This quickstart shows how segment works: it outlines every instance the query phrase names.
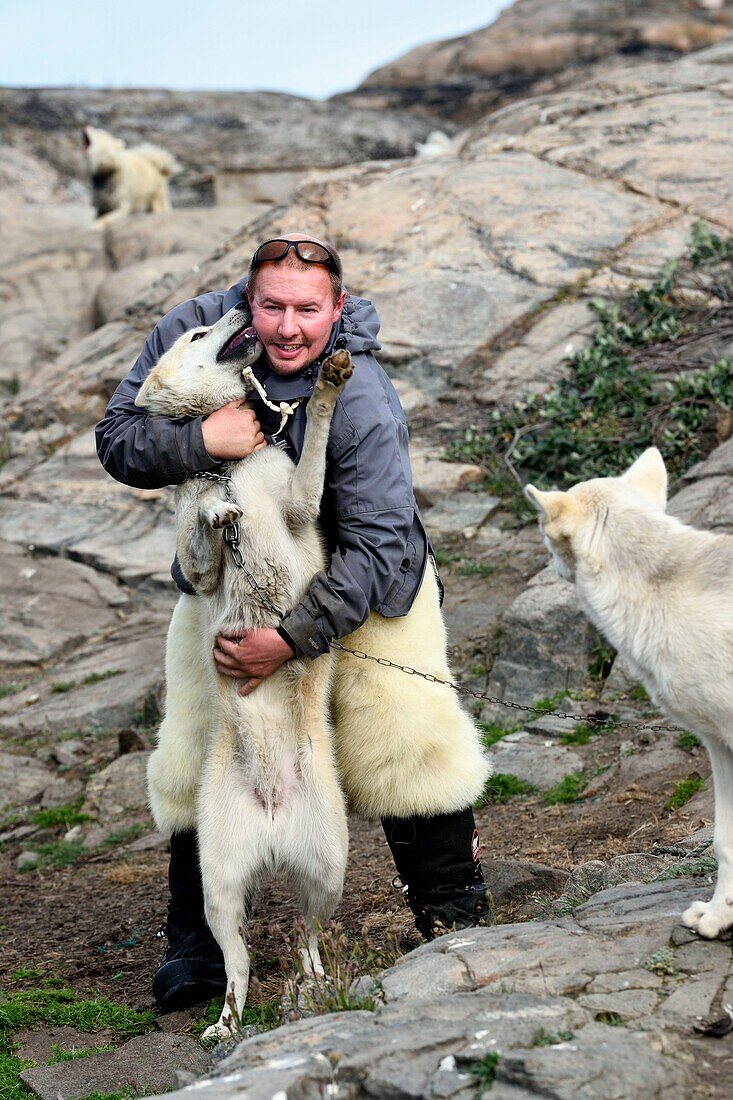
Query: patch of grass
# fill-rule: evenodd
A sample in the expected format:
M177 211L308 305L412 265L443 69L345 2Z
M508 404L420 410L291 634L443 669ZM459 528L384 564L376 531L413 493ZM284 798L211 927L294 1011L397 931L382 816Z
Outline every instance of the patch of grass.
M282 1022L280 1001L279 997L275 997L270 1000L259 1004L246 1004L240 1019L240 1027L257 1026L265 1030L270 1030L279 1026ZM198 1039L207 1027L218 1022L222 1006L221 997L210 1000L202 1016L192 1022L192 1033Z
M154 1026L155 1016L154 1012L136 1012L128 1007L114 1002L105 997L91 998L82 998L72 990L52 980L35 989L12 992L5 1000L0 1002L0 1032L13 1032L23 1028L65 1026L88 1032L111 1030L118 1038L130 1038L151 1030Z
M59 840L37 845L34 849L39 857L38 862L32 870L38 867L62 867L71 865L87 854L82 841L69 841Z
M542 1029L535 1040L534 1045L538 1047L551 1046L571 1041L575 1037L573 1032L565 1030L561 1030L557 1032L548 1032Z
M11 696L25 689L29 685L26 683L13 683L0 686L0 699Z
M628 698L634 701L641 702L649 702L650 698L646 689L643 684L638 683L628 692Z
M574 802L578 800L588 781L587 775L583 771L579 771L566 776L556 785L545 791L542 796L543 801L548 805L554 805Z
M642 964L644 968L661 977L676 977L680 975L680 970L677 964L676 954L671 947L662 947L646 959Z
M705 783L704 779L698 775L692 775L677 783L672 794L665 805L665 809L672 810L679 809L684 805L700 790L704 787Z
M478 725L481 732L482 741L485 747L489 747L510 734L516 732L521 729L521 725L515 724L505 727L495 723L487 723L479 720Z
M64 681L60 682L55 682L50 685L50 689L51 693L66 693L78 686L77 681Z
M51 1057L46 1064L53 1065L62 1062L83 1059L95 1054L113 1050L114 1046L110 1044L96 1045L90 1049L80 1048L69 1050L62 1049L59 1044L53 1044Z
M676 741L676 746L684 751L692 754L695 749L701 745L700 739L694 734L689 731L683 731L678 737Z
M466 1066L467 1071L476 1079L476 1083L479 1088L483 1090L490 1089L495 1080L497 1067L499 1060L499 1054L496 1052L491 1052L482 1059L471 1063Z
M141 836L150 831L150 826L143 823L136 823L111 833L99 845L100 849L107 849L112 848L130 843L137 839Z
M93 672L84 677L81 682L82 685L88 685L97 683L117 676L124 673L125 669L112 669L101 673Z
M623 1019L621 1015L612 1011L602 1011L595 1014L595 1020L597 1021L613 1027L623 1026Z
M655 881L663 881L686 877L707 877L715 874L717 870L717 860L712 856L700 856L669 868L661 872Z
M595 681L605 681L611 671L616 655L616 649L598 633L592 643L588 666L589 675Z
M666 264L651 285L637 288L620 301L593 300L590 305L598 320L591 342L570 357L568 375L545 392L511 406L490 411L482 424L474 424L448 446L448 458L480 464L484 468L487 487L521 518L534 518L534 510L522 494L521 484L532 480L542 488L564 489L583 479L616 475L645 448L655 444L662 449L670 475L677 477L711 450L717 439L710 422L733 409L733 359L722 357L710 362L709 335L729 322L732 282L729 259L733 249L733 237L723 240L699 224L694 227L686 255L679 262ZM701 284L703 265L717 304L703 309L686 295L687 288ZM679 370L679 350L684 340L686 369L667 382L659 379L659 369Z
M13 1033L24 1028L67 1026L83 1031L111 1030L117 1037L125 1039L153 1029L155 1016L152 1012L138 1013L127 1007L110 1001L106 998L84 999L52 978L38 988L10 993L0 1001L0 1097L4 1100L29 1100L33 1095L18 1077L20 1071L35 1064L31 1061L18 1059L12 1050L11 1039ZM54 1051L53 1061L64 1060L71 1055L61 1052L57 1058ZM104 1100L103 1094L96 1093L97 1100Z
M536 788L512 774L495 773L489 778L482 794L476 804L476 808L480 808L489 803L504 803L512 798L531 795L536 793Z
M42 972L35 968L22 965L11 974L11 980L16 982L28 980L35 980L41 977Z
M36 810L31 817L31 824L44 828L64 827L68 829L77 824L81 824L89 820L89 815L81 812L80 808L84 800L80 799L73 803L51 808Z
M532 708L538 717L545 715L556 710L562 704L566 697L567 693L563 691L560 691L551 696L541 698L537 700L532 704Z
M562 744L569 745L580 745L587 744L599 732L602 727L597 726L584 722L579 722L569 730L561 732L559 736L559 740Z
M477 561L469 559L465 559L455 568L458 575L466 577L486 577L491 575L495 571L495 567L492 563L483 561Z

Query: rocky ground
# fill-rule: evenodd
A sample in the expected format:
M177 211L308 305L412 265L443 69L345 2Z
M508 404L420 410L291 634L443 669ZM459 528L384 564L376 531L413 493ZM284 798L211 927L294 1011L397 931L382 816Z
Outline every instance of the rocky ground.
M92 1091L163 1091L205 1069L194 1013L135 1024L144 1035L70 1023L18 1031L7 1005L59 978L81 996L103 995L132 1008L150 1009L149 980L164 945L155 935L164 913L166 852L145 811L144 773L162 698L162 645L173 599L166 573L173 545L171 495L133 491L104 477L94 454L91 428L158 316L175 302L238 277L256 240L298 223L331 237L342 251L351 291L374 297L383 319L383 361L395 378L411 420L416 489L448 583L446 610L456 672L476 692L580 716L616 716L598 733L569 720L471 702L487 729L496 771L515 778L477 811L500 927L443 938L408 955L409 927L379 826L353 820L351 860L340 919L352 965L379 973L357 987L372 1009L300 1021L250 1040L214 1069L211 1088L253 1096L473 1096L490 1086L498 1097L722 1097L729 1094L730 1039L695 1034L698 1017L722 1016L730 997L730 944L697 942L679 928L678 915L693 897L710 893L712 797L707 759L694 740L658 730L664 722L618 662L609 671L567 585L548 571L536 527L517 520L472 463L447 463L443 450L497 407L542 390L568 371L567 357L590 339L592 298L647 281L684 249L695 220L724 235L733 232L729 132L733 111L733 47L730 39L678 61L629 63L558 94L535 97L479 119L444 157L345 166L303 184L292 204L257 217L217 206L131 220L100 236L77 185L20 144L4 149L2 223L7 294L0 301L0 332L5 338L0 531L4 617L0 637L0 804L5 804L0 869L4 889L0 1024L34 1068L23 1079L41 1096L86 1096ZM271 1023L277 1015L294 911L277 883L270 883L258 904L251 932L257 981L251 1001ZM729 439L679 480L670 506L681 518L707 528L733 531L733 443ZM90 1050L107 1041L117 1049L49 1066L51 1048Z

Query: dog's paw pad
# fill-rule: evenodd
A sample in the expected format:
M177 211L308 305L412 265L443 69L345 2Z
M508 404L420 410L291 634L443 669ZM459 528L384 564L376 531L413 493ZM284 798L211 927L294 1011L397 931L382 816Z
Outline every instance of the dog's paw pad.
M227 502L221 502L211 507L209 515L210 526L215 529L219 529L235 522L243 515L243 511L238 505Z
M346 383L353 373L354 365L350 353L345 349L339 349L323 361L318 377L325 382L340 389Z

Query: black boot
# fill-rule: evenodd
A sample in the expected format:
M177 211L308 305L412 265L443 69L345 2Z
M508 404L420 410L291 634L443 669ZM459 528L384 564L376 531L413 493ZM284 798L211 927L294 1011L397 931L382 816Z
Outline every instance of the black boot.
M157 1004L165 1011L177 1010L211 998L225 995L227 987L223 955L206 922L196 831L188 830L172 834L169 870L170 899L166 926L169 944L162 963L153 979L153 991Z
M462 811L430 817L384 818L382 822L395 863L405 898L415 917L416 928L427 941L451 930L495 923L478 856L479 840L471 807Z

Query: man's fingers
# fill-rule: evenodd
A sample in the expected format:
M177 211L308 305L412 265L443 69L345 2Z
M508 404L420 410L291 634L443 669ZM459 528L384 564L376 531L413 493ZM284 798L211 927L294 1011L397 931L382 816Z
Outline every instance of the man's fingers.
M238 688L238 694L241 696L247 696L256 689L262 681L261 679L253 678L250 679L244 684Z
M249 674L237 669L233 669L217 664L216 669L218 674L232 678L245 679L249 676Z
M225 653L231 656L235 656L238 648L244 637L236 637L232 638L227 636L219 635L216 640L215 653L217 648L221 650Z

